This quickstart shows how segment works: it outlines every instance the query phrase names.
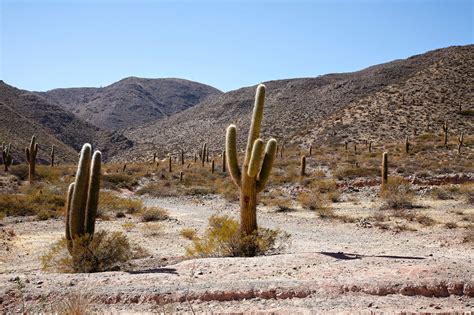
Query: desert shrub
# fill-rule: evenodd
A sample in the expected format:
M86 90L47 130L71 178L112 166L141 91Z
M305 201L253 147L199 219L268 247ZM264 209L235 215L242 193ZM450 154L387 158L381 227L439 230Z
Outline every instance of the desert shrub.
M345 165L336 168L333 175L338 179L340 180L347 179L352 179L360 177L364 177L375 176L379 175L379 171L378 168L361 167L357 167L350 165L343 166Z
M328 201L324 196L323 194L316 190L312 190L314 191L301 193L298 197L298 201L304 208L315 211L316 210L320 210L328 207Z
M20 180L24 180L28 179L29 169L28 165L22 164L18 164L20 165L15 165L10 168L9 171L10 174L15 176L16 177Z
M209 224L205 232L201 237L197 236L192 239L192 245L186 248L187 254L192 257L234 257L247 256L251 252L256 255L263 255L280 251L285 246L288 244L289 234L279 230L273 230L260 227L255 235L242 236L239 227L239 222L227 216L222 216L214 215L209 218Z
M124 198L120 197L113 192L105 191L100 191L100 197L99 195L100 205L99 210L102 212L110 211L115 213L119 212L123 212L127 213L132 214L142 211L143 207L143 201L139 199L128 198Z
M141 229L143 234L146 236L157 236L162 234L164 230L164 229L163 225L159 222L148 222L144 224Z
M110 189L120 189L122 188L131 189L138 185L138 181L136 177L134 176L122 173L109 173L111 174L106 174L102 175L101 182L103 188Z
M133 222L124 222L122 225L122 227L125 231L129 232L137 225Z
M83 296L76 294L72 294L61 299L61 301L53 303L51 307L52 313L56 314L71 315L84 315L93 313L90 307L91 301ZM43 313L48 313L47 311Z
M474 243L474 225L469 225L471 226L468 226L462 238L462 242L465 243Z
M272 205L276 206L276 212L290 212L295 210L293 207L292 201L289 199L278 199L280 200L276 200L276 202Z
M180 235L186 239L191 240L195 239L197 234L197 231L195 229L189 228L185 228L181 230Z
M337 190L330 192L327 194L328 199L335 203L340 201L341 197L341 193Z
M474 184L464 184L466 185L462 185L462 187L460 190L460 192L463 197L468 204L473 205L474 205Z
M388 182L384 186L381 192L381 196L384 202L382 206L383 209L410 209L414 207L413 202L413 195L410 183L406 180L401 177L393 177L395 176L389 178Z
M76 240L72 254L70 256L67 246L67 240L64 238L53 244L50 250L46 254L41 257L41 261L43 270L68 273L87 273L114 270L120 267L120 265L128 261L133 255L130 244L125 235L120 232L111 232L101 231L94 234L94 238L89 243L86 236Z
M149 207L144 210L141 214L141 220L142 222L161 221L165 220L169 218L169 212L166 210L162 208L158 207Z
M436 187L432 189L431 194L433 198L441 200L446 200L451 199L453 198L451 192L441 187Z

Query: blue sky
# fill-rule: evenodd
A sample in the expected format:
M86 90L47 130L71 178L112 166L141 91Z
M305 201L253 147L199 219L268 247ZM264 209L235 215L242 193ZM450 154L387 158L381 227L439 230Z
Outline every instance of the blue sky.
M473 44L474 1L449 0L443 1L416 0L394 1L341 1L260 1L256 0L228 1L162 1L140 0L131 1L93 0L80 1L76 0L0 0L0 79L20 88L31 90L46 90L58 87L105 86L127 76L150 77L180 77L205 83L226 91L275 79L315 76L328 73L353 71L372 65L447 46Z

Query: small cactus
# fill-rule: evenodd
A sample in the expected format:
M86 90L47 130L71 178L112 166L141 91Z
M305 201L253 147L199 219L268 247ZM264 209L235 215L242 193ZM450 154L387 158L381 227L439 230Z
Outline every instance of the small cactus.
M25 148L25 151L26 159L29 165L29 180L30 184L33 181L35 174L36 158L38 150L38 145L36 142L36 136L33 135L31 139L30 146L30 147Z
M464 134L462 131L460 135L458 138L458 154L461 154L461 149L463 145L464 135Z
M198 162L197 161L197 155L198 154L194 153L194 163Z
M11 144L5 145L3 142L2 144L2 158L5 172L8 172L8 170L12 163L11 146Z
M345 151L349 150L348 149L348 143L346 140L344 143L345 147Z
M154 151L153 156L153 164L155 164L157 156L157 155Z
M204 167L206 161L207 155L206 156L207 147L207 143L204 143L202 146L201 153L201 157L202 167Z
M172 170L172 158L170 154L168 161L169 160L168 170L171 174Z
M50 166L53 167L54 167L55 159L55 148L53 144L51 148L50 159Z
M214 158L211 162L211 173L214 174L215 168L215 162Z
M382 182L382 188L385 186L388 180L388 153L386 152L384 152L382 156L382 170L381 175L382 179L381 184Z
M185 164L184 151L182 148L181 153L181 165L184 165Z
M301 156L300 171L300 176L303 177L306 175L306 156L304 155Z
M222 172L225 173L226 171L226 152L224 149L222 152Z
M309 145L309 151L308 149L309 153L308 151L310 157L311 155L312 157L312 147L313 149L312 144Z
M95 223L99 197L101 169L101 151L95 151L91 158L92 149L90 144L84 144L81 152L76 175L75 182L70 184L67 197L66 226L66 238L68 242L68 248L71 254L73 249L75 240L85 235L91 240L93 236L95 228Z
M239 187L240 195L240 230L243 236L255 234L257 230L257 219L256 215L257 197L257 193L264 189L272 168L273 162L275 156L277 143L275 139L268 140L264 153L264 145L263 140L259 138L262 119L265 95L265 85L258 85L256 92L255 101L245 154L242 170L238 164L236 125L231 125L227 128L226 141L226 155L229 172L235 185ZM248 255L254 255L254 249L251 245Z
M354 143L354 153L357 154L357 143Z
M180 178L179 176L180 179L180 182L184 181L183 180L183 173L181 170L180 174Z
M405 139L405 150L406 154L409 154L410 144L408 134Z
M372 151L372 141L370 141L368 145L368 150L370 154Z
M442 127L444 134L444 147L447 148L448 146L448 125L446 121L445 121L443 126Z

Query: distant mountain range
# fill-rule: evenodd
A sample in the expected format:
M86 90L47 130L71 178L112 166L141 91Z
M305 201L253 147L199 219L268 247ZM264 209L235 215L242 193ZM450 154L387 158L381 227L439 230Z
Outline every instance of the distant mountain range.
M224 93L210 86L182 79L145 79L130 77L103 88L74 88L56 89L45 92L30 92L18 89L0 81L0 142L12 142L17 160L23 160L23 151L32 134L37 134L41 149L40 156L46 157L52 143L64 160L75 160L79 149L84 142L90 142L103 151L108 159L127 160L148 157L154 152L163 154L183 149L194 152L202 141L206 141L212 150L219 152L223 146L226 127L231 123L237 124L239 141L243 142L247 135L254 98L255 86ZM300 144L370 140L376 142L403 139L404 136L439 131L445 119L449 122L450 132L472 134L474 130L474 44L439 49L405 59L374 66L357 72L325 75L314 78L300 78L265 82L267 94L262 133L264 137L273 136L286 143Z

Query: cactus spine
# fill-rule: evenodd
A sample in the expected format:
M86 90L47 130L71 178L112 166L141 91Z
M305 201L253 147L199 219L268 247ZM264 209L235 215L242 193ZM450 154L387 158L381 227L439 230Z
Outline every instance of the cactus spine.
M50 159L50 166L53 167L54 167L55 157L55 148L53 144L51 148Z
M2 159L4 164L4 168L5 172L8 172L8 168L10 167L12 163L11 148L11 144L5 145L2 142Z
M458 154L462 153L461 152L461 150L463 143L464 137L464 133L462 131L458 139Z
M306 175L306 156L304 155L301 156L300 172L300 176L303 177Z
M448 146L448 125L446 121L445 120L443 127L442 127L444 134L444 147L447 148Z
M382 188L385 186L388 180L388 153L386 152L384 152L382 158L382 172L381 176L382 178Z
M76 239L85 235L92 239L94 233L96 216L99 197L101 164L101 152L96 150L91 158L92 149L90 144L84 144L81 152L75 179L75 182L70 184L68 191L66 219L66 236L68 243L68 247L71 253Z
M277 142L273 138L268 141L264 153L263 140L259 138L262 119L265 95L265 85L259 85L256 90L255 103L246 148L243 166L241 170L238 164L236 125L231 125L227 128L226 141L226 154L228 167L232 180L240 188L240 227L242 235L251 235L257 231L257 220L256 215L257 197L257 193L263 190L269 177L276 151ZM253 255L251 249L249 255Z
M30 184L33 181L35 174L36 158L38 149L38 145L36 142L36 136L33 135L31 139L30 146L30 147L25 148L25 151L26 159L29 165L29 180Z

